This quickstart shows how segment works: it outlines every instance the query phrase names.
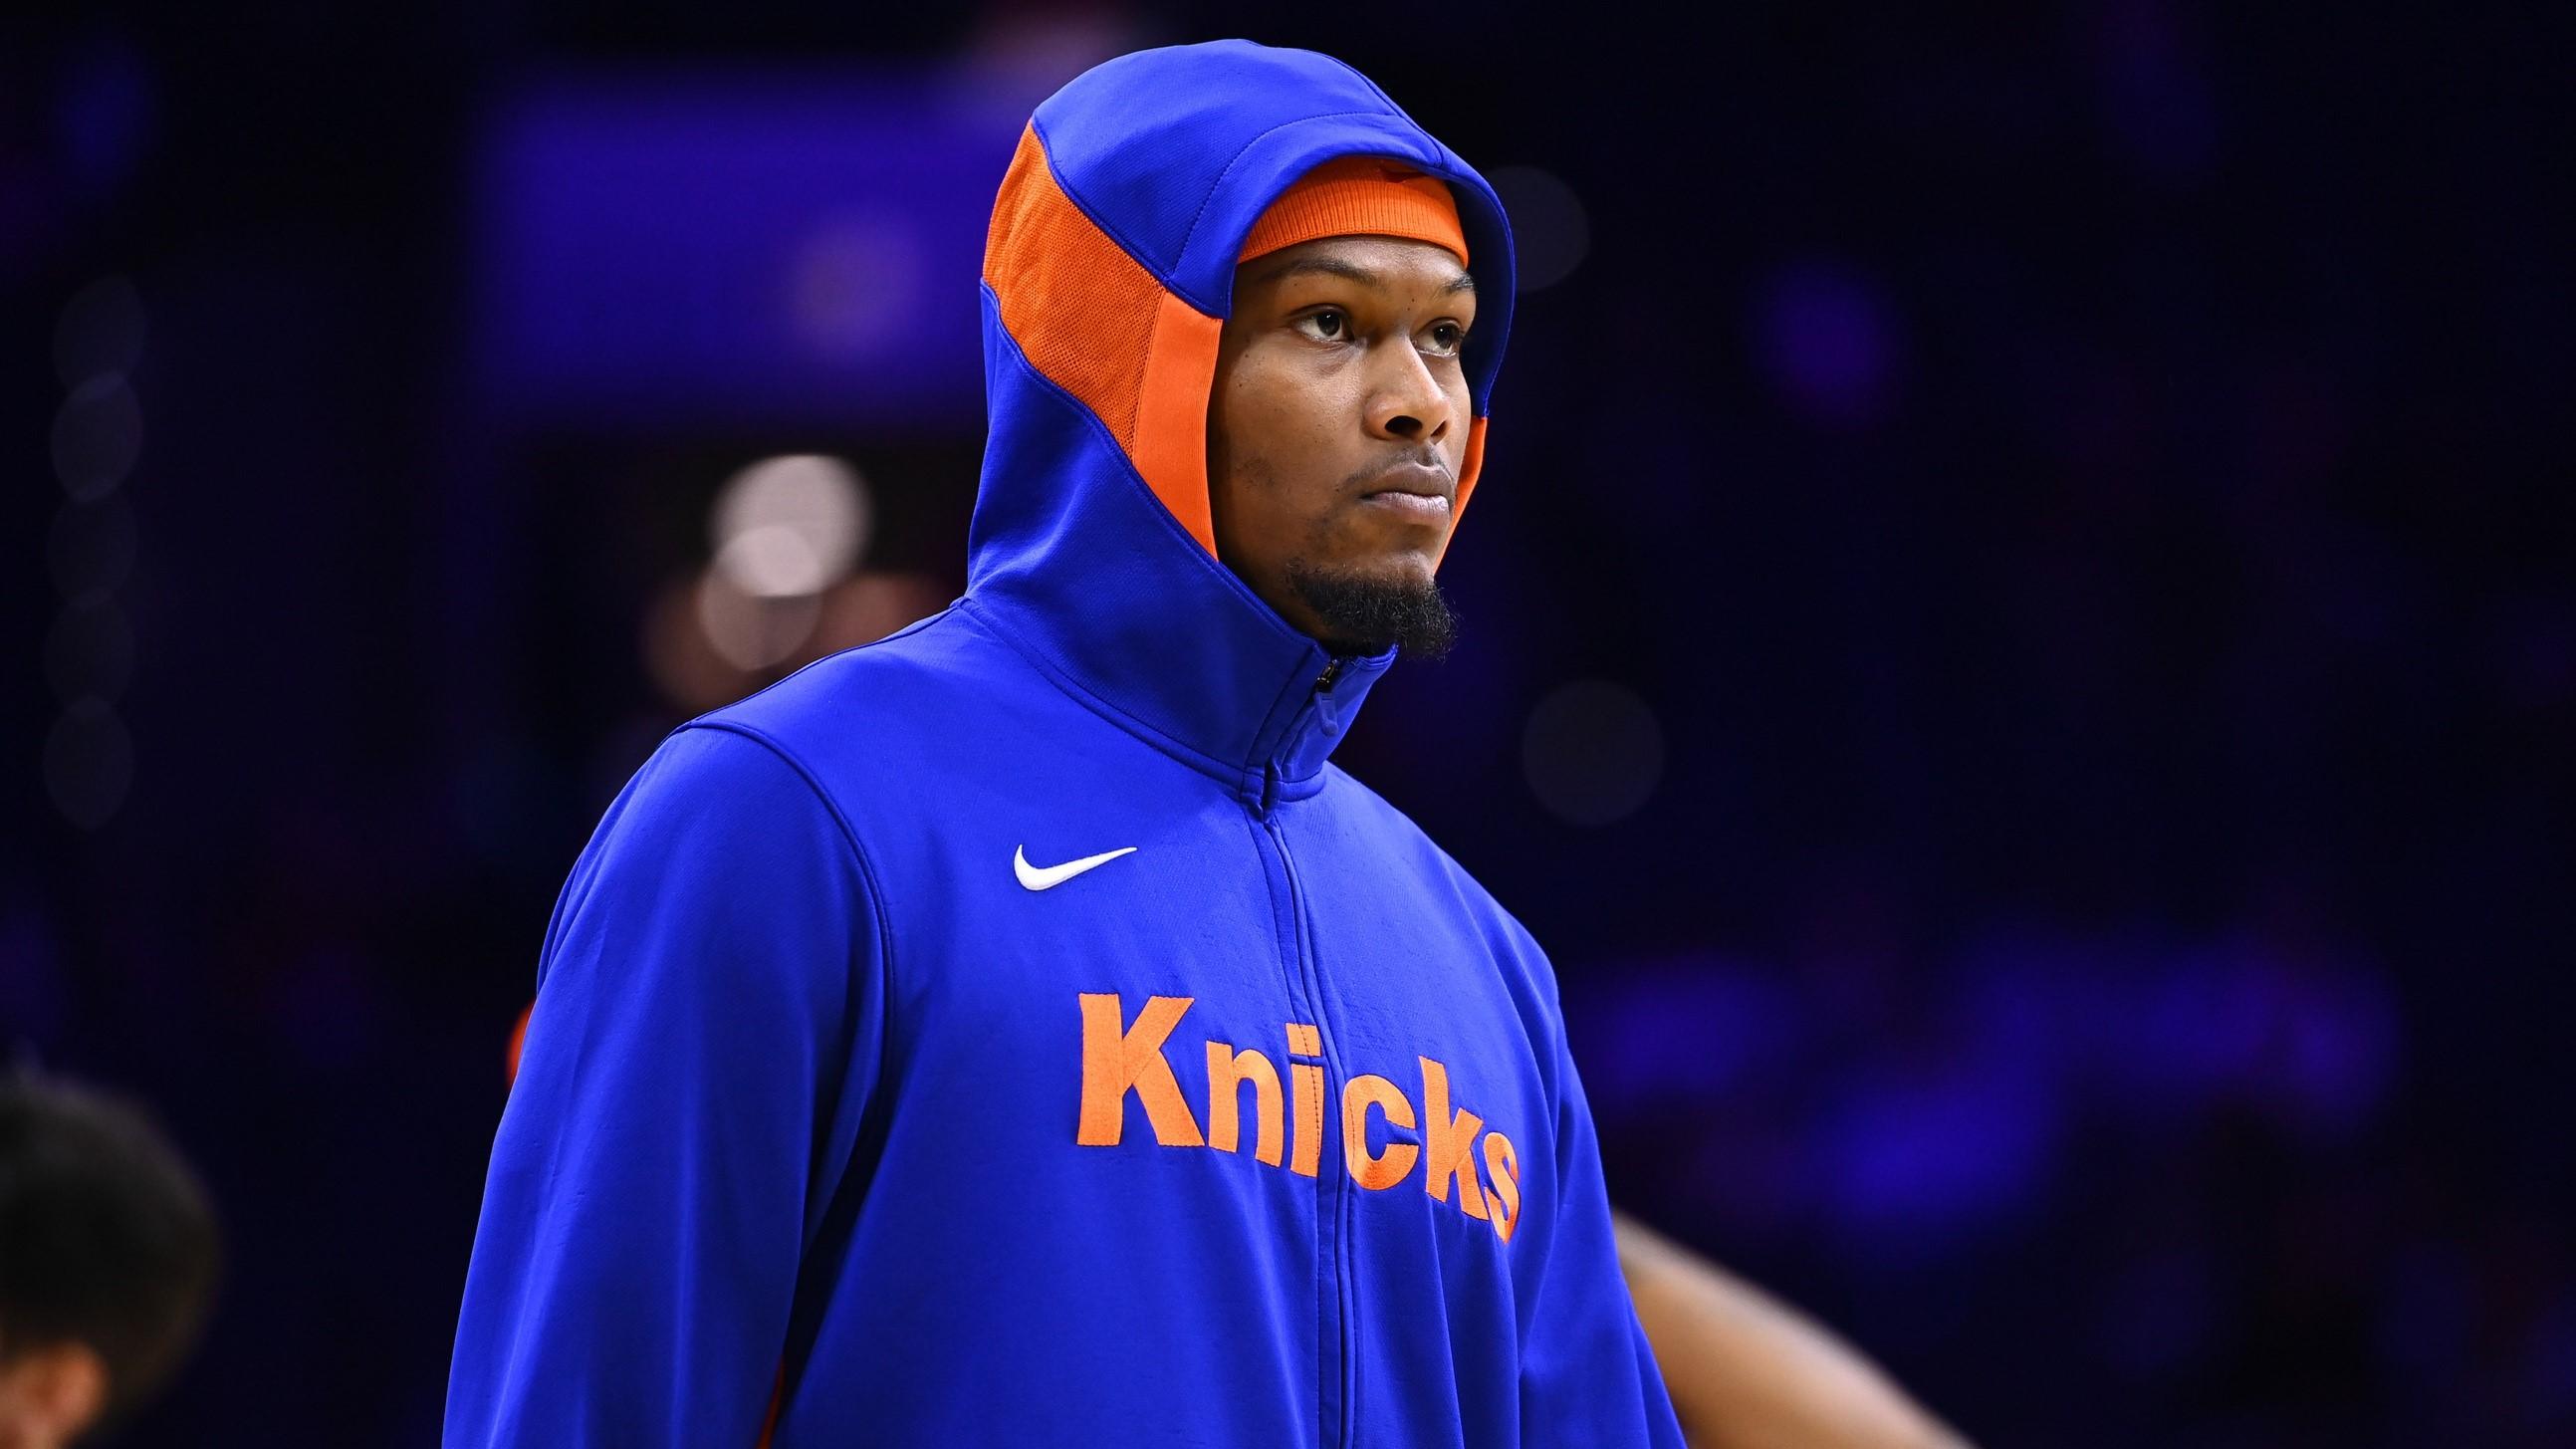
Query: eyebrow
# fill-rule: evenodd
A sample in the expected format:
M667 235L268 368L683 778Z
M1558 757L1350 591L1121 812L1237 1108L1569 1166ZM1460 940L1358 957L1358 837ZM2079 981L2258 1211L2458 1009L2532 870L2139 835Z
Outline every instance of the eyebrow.
M1266 280L1280 283L1302 275L1321 274L1336 276L1362 286L1376 287L1384 284L1384 279L1379 273L1352 263L1329 257L1309 256L1292 261L1270 274ZM1475 291L1475 283L1471 274L1462 270L1441 289L1444 295Z

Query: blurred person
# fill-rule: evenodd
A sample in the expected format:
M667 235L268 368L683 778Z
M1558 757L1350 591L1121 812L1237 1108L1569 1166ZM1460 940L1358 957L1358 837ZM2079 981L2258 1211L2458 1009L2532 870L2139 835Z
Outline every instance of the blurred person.
M1613 1213L1620 1258L1640 1319L1663 1367L1675 1407L1692 1449L1967 1449L1967 1442L1916 1404L1880 1370L1820 1325L1756 1287L1627 1215Z
M0 1080L0 1449L55 1449L127 1414L157 1391L188 1353L202 1324L218 1271L218 1233L205 1194L188 1167L139 1110L86 1088L23 1071Z
M984 294L990 441L970 538L969 592L941 614L682 726L626 786L576 864L548 929L516 1087L497 1138L450 1371L449 1445L901 1442L1682 1444L1681 1428L1628 1287L1550 963L1523 927L1410 821L1327 758L1398 653L1439 658L1457 627L1434 576L1477 478L1514 287L1507 223L1487 184L1354 71L1321 55L1227 42L1122 56L1076 79L1037 110L1001 189L988 239Z

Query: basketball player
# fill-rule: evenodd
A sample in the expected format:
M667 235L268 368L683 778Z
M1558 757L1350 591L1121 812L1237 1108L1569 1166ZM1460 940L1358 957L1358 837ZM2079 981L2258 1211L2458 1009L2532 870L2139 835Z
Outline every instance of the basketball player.
M886 641L833 656L672 734L620 794L576 865L548 930L519 1079L496 1141L450 1376L449 1446L542 1445L1681 1445L1681 1431L1623 1279L1590 1116L1545 955L1516 920L1400 812L1328 761L1369 691L1401 654L1440 655L1456 629L1434 576L1474 491L1515 288L1507 223L1487 183L1353 70L1319 54L1227 42L1126 55L1080 76L1037 109L1002 184L987 242L983 299L990 433L961 600Z

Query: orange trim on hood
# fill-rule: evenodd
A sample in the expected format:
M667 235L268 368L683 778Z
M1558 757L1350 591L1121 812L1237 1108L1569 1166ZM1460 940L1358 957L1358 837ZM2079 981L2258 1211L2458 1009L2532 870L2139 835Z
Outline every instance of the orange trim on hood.
M999 192L988 236L983 277L998 299L1002 324L1035 368L1091 410L1106 426L1154 494L1212 557L1216 554L1206 467L1206 429L1222 324L1174 295L1066 196L1054 176L1033 125L1026 130Z
M1472 420L1452 512L1453 530L1478 480L1484 458L1488 419L1480 416Z
M1454 541L1459 523L1481 472L1487 433L1487 417L1478 416L1471 422L1451 511L1451 525L1447 539L1443 540L1440 558L1444 558L1449 543ZM1441 559L1435 558L1435 568Z

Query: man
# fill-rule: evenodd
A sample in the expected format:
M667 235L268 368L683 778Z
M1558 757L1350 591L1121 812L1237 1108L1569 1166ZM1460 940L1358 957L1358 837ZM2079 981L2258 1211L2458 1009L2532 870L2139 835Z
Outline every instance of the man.
M0 1449L58 1449L145 1402L187 1354L209 1303L217 1268L217 1233L203 1191L186 1165L138 1111L89 1090L23 1072L0 1079Z
M1399 651L1438 653L1454 631L1432 577L1473 490L1514 290L1509 234L1489 186L1354 71L1320 55L1228 42L1123 56L1079 77L1038 109L1000 190L984 265L989 439L962 600L887 641L834 656L671 735L620 795L574 869L547 934L519 1078L496 1141L449 1386L449 1445L1050 1444L1680 1445L1680 1430L1621 1277L1591 1121L1546 959L1522 927L1403 816L1327 758Z

